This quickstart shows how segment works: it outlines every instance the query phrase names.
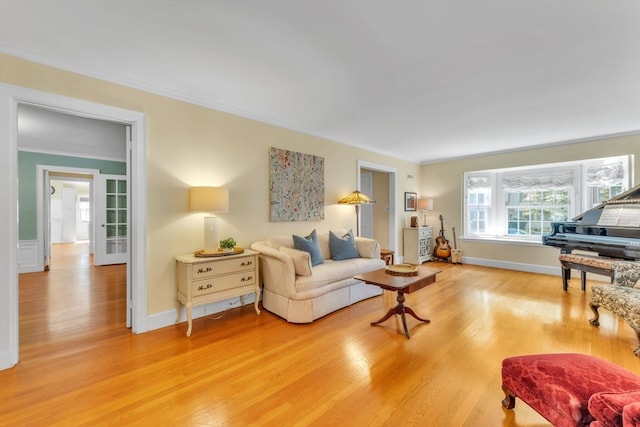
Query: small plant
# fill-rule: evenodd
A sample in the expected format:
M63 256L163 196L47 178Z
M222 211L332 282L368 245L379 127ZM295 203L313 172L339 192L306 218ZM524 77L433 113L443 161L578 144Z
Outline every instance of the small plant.
M233 250L236 247L237 243L233 238L230 237L220 241L219 244L220 248L229 250Z

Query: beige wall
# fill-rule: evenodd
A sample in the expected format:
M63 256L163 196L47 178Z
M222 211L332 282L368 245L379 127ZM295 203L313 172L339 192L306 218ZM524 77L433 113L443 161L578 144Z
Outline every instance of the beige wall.
M147 183L148 313L153 314L174 309L174 255L191 252L202 247L202 215L187 212L187 189L194 185L227 186L230 191L230 212L220 215L220 237L232 236L244 246L273 234L307 233L314 228L323 231L333 228L356 228L352 207L336 205L337 200L357 187L357 161L361 160L397 169L397 200L393 201L398 217L397 229L400 237L410 215L403 210L404 191L411 191L434 199L434 212L429 212L428 221L437 236L440 226L437 215L444 214L447 238L451 239L451 227L455 226L460 235L462 228L462 176L465 171L477 170L628 154L640 155L640 135L489 156L485 156L421 166L221 112L0 54L0 81L10 84L142 112L147 115ZM325 157L325 220L320 222L269 223L269 184L268 153L271 146ZM458 240L465 257L512 263L557 266L557 250L550 247L470 242ZM382 244L393 248L393 241L386 244L381 236ZM635 183L639 182L639 171L635 171Z
M433 225L436 236L440 228L438 215L443 214L445 225L445 236L452 241L451 227L455 226L458 235L462 233L462 221L463 173L469 171L551 163L630 154L634 155L636 159L640 158L640 134L578 143L561 145L539 149L520 151L503 154L477 157L434 164L423 165L421 169L421 188L425 196L434 198L434 211L429 213L428 224ZM458 238L458 245L465 257L487 260L495 260L505 263L527 264L558 267L557 255L559 251L555 248L539 245L492 243L464 240ZM640 183L640 172L637 167L632 176L635 184Z
M357 187L357 161L360 160L397 169L398 195L406 191L418 191L420 166L374 153L202 107L4 55L0 55L0 82L142 112L147 116L147 189L148 313L153 314L174 309L174 255L192 252L202 247L202 215L187 212L187 191L190 186L199 185L227 186L230 191L230 212L220 215L220 237L233 236L243 247L273 234L308 233L314 228L323 231L334 228L355 228L355 216L352 207L337 205L336 201ZM325 220L318 222L269 223L269 150L271 146L325 157ZM405 222L400 195L396 203L399 233Z
M384 248L390 248L389 235L389 229L388 225L389 217L389 174L385 172L373 171L374 192L373 196L376 201L373 209L374 211L374 236Z

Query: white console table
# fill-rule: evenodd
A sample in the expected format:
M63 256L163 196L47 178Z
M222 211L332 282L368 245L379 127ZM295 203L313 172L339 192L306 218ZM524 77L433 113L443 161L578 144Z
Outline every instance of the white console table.
M197 257L191 254L176 256L176 301L177 313L176 324L180 322L182 305L186 308L188 327L186 335L190 337L192 330L192 307L239 296L244 305L244 295L255 292L255 312L261 314L258 306L260 294L260 287L258 277L258 252L245 249L243 253L217 257Z

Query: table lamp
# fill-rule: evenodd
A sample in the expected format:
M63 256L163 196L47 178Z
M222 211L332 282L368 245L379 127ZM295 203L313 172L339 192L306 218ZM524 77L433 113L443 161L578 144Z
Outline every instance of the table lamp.
M418 199L418 204L417 208L422 210L423 220L423 226L427 226L427 211L429 211L433 210L433 199L428 198Z
M204 217L204 253L214 253L218 251L218 218L213 213L218 213L227 212L229 207L229 194L228 189L220 187L192 187L189 191L189 207L190 211L205 212L209 214Z

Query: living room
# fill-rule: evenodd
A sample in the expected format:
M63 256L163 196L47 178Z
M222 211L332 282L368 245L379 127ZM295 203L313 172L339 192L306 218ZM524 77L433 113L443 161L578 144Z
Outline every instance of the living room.
M4 96L15 88L23 88L56 97L76 99L138 113L145 118L143 140L135 141L142 146L146 199L134 201L144 205L144 257L141 261L143 270L145 301L142 319L147 331L172 325L175 319L175 255L195 252L203 246L202 215L189 212L187 199L189 187L202 185L223 186L230 190L229 212L219 214L220 236L232 236L244 247L272 235L289 234L307 235L313 228L324 231L341 228L356 228L356 219L352 208L339 205L338 200L358 187L358 162L396 171L396 196L390 209L397 213L395 240L379 238L402 259L401 231L416 212L404 212L403 192L411 192L434 200L434 211L428 213L428 223L438 230L440 213L445 218L448 235L452 226L462 231L463 173L471 171L628 155L636 159L640 154L640 135L637 131L598 135L572 140L553 140L540 147L483 154L430 163L416 163L362 148L355 147L192 103L4 53L0 53L0 83L2 87L4 111L13 111L13 103L22 101L19 95ZM325 215L323 221L278 223L269 221L269 150L271 146L322 157L325 163ZM458 242L468 264L548 274L560 274L557 249L526 242L501 242L466 239L462 236ZM16 300L16 266L9 264L5 270L13 277L3 277L0 299L4 305ZM0 331L3 361L13 360L17 339L14 332ZM3 224L15 224L15 187L2 206ZM15 261L13 240L20 242L16 230L6 230L5 263ZM2 165L4 182L15 182L16 166L9 155ZM2 324L15 325L15 309L2 305ZM640 183L640 170L632 166L631 183ZM139 175L140 162L131 166ZM11 122L3 117L3 124Z
M359 160L396 169L398 197L394 207L398 215L397 236L415 212L404 212L402 194L410 191L434 200L435 211L429 213L428 220L435 230L439 230L438 215L442 214L448 224L446 232L450 234L450 227L461 224L462 175L466 171L549 163L550 158L558 162L622 155L640 155L640 135L636 134L555 145L548 147L420 165L258 122L248 119L79 75L3 54L3 83L77 97L82 93L83 97L92 101L145 112L147 119L147 241L147 275L148 315L152 317L165 313L165 319L156 326L170 325L174 303L173 256L199 250L202 244L202 216L188 211L188 188L199 185L225 186L230 190L229 212L219 215L219 234L233 236L242 247L272 235L292 233L306 235L314 228L325 230L356 227L353 209L338 205L337 201L357 187L357 166ZM269 221L269 147L275 147L325 157L325 220L320 223L291 222L278 224ZM540 245L467 241L459 242L466 259L485 265L523 269L538 267L543 272L559 271L556 249ZM400 240L389 245L401 255ZM637 168L632 182L639 182Z

